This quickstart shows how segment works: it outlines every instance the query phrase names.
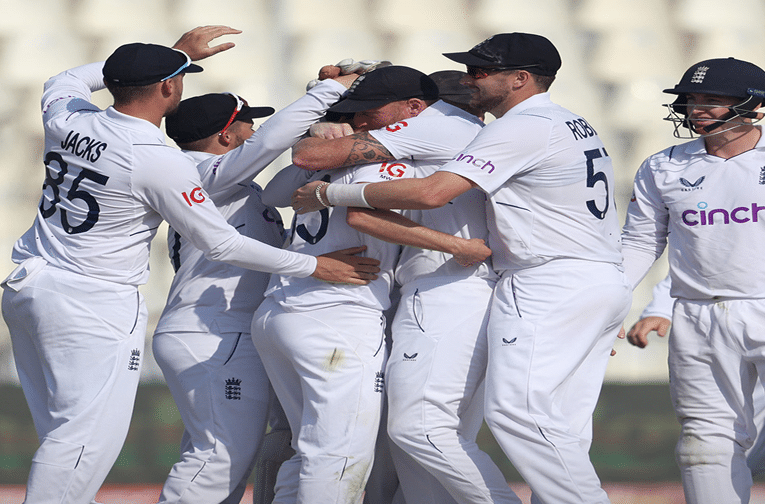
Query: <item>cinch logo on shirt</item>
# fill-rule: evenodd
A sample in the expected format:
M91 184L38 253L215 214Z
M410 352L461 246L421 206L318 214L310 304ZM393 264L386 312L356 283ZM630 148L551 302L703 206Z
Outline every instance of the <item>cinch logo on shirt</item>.
M687 210L682 213L682 222L688 226L693 226L700 225L704 226L718 224L758 222L759 218L759 211L765 210L765 206L760 206L756 203L752 203L751 206L744 206L735 208L730 211L723 209L719 209L707 210L708 204L705 202L699 202L697 206L700 210Z
M492 173L494 171L495 167L490 161L474 158L474 156L467 154L462 154L457 155L453 160L458 161L463 161L478 168L482 170L489 168L488 173Z
M190 207L194 203L201 203L205 201L205 196L202 192L202 187L196 187L188 194L185 192L182 193L182 195Z

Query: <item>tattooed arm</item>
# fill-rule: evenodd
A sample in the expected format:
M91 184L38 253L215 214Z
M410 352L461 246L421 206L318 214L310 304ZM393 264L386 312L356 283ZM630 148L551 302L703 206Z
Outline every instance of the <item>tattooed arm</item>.
M325 139L314 137L305 138L293 146L292 155L293 164L307 170L318 170L393 160L391 153L379 142L367 132L360 132L340 138L330 139Z

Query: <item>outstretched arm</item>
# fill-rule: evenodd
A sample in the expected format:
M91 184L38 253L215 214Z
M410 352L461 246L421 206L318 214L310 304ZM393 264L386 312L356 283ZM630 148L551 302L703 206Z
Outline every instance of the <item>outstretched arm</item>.
M347 223L356 230L387 242L424 249L435 250L453 255L456 261L463 266L469 266L482 261L491 255L491 251L481 239L465 239L431 229L421 225L401 215L389 210L372 210L353 207L348 209L347 216Z
M475 186L472 181L454 173L443 171L439 171L425 178L397 180L363 185L356 184L341 188L339 184L322 185L319 190L321 200L337 206L356 206L370 208L397 209L430 209L442 206ZM322 182L312 182L296 190L292 197L292 207L298 214L319 210L324 207L316 196L316 187ZM340 195L335 189L341 189Z

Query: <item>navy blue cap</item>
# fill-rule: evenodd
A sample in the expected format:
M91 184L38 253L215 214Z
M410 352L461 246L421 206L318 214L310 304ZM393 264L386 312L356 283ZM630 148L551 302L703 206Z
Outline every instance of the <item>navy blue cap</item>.
M206 138L221 131L231 119L239 103L234 95L227 93L213 93L185 99L181 101L177 110L165 118L165 127L167 135L178 144L183 144ZM242 99L243 103L241 110L234 116L234 121L244 121L271 115L275 110L271 107L249 107Z
M561 58L555 46L546 38L539 35L513 32L494 35L475 46L467 52L447 53L442 54L452 60L465 65L483 68L500 67L506 69L523 69L538 75L554 76L561 65Z
M355 113L377 108L392 102L412 98L420 98L426 100L438 100L438 87L434 81L421 71L409 67L392 65L392 66L381 67L361 75L354 81L344 98L328 109L330 112L345 113Z
M663 91L670 94L680 95L690 93L708 94L733 97L746 98L750 96L765 98L765 71L757 65L730 57L705 60L690 67L674 87Z
M107 59L103 68L104 79L111 85L119 87L148 85L163 81L182 73L193 73L203 71L202 67L192 63L190 58L184 52L156 44L132 43L118 47Z

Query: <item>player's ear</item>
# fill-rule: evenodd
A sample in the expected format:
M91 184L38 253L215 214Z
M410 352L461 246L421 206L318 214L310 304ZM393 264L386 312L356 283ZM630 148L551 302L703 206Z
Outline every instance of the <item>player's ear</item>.
M410 98L407 103L408 109L409 109L410 117L414 117L420 114L428 106L426 102L421 99L417 98Z
M166 80L159 83L160 91L163 97L163 98L167 98L173 95L174 90L176 85L172 78Z
M225 147L229 147L232 141L231 135L230 135L229 131L226 131L221 134L220 133L216 135L217 139L217 142L221 145Z
M529 84L535 82L532 76L528 71L522 70L518 70L511 74L513 81L513 87L519 89Z

